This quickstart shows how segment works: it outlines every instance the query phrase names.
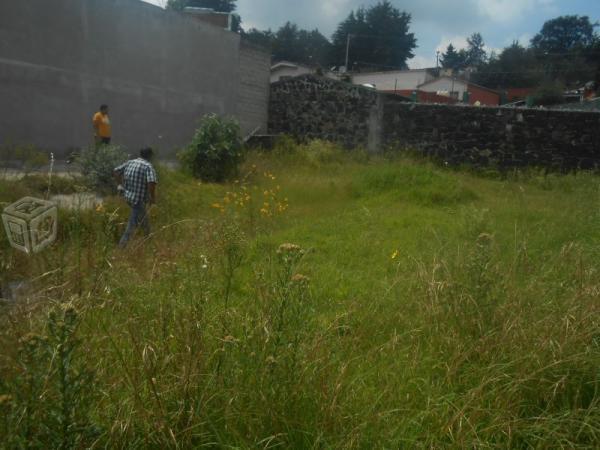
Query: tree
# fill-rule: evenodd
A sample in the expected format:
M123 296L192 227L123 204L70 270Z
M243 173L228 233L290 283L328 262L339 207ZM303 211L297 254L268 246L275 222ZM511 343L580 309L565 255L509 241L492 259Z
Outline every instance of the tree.
M297 25L290 22L287 22L274 33L270 30L261 31L253 28L244 34L245 38L254 43L271 49L274 62L285 60L315 66L330 67L331 43L316 29L311 31L299 29Z
M543 64L543 68L547 81L559 82L569 87L579 87L596 76L597 66L590 59L592 55L595 41L594 29L598 24L592 24L587 16L561 16L545 22L540 32L531 40L531 44L538 58Z
M466 60L467 66L478 67L485 63L487 59L487 53L485 49L485 44L482 37L480 33L474 33L467 39L468 47L466 51L467 57L467 62Z
M299 31L297 25L287 21L275 34L275 39L273 43L273 59L276 61L286 60L294 62L301 62L301 51L298 44L298 35Z
M440 64L441 62L442 67L446 69L459 70L465 67L467 63L467 54L465 50L456 51L452 43L450 43L447 48L445 53L441 54Z
M497 56L490 57L486 64L481 65L478 71L472 75L473 82L492 88L506 88L513 87L517 88L534 87L540 84L543 76L542 67L533 50L524 47L518 41L514 41L511 45L503 49L501 53Z
M593 69L595 73L594 76L594 80L597 87L600 87L600 35L596 34L594 37L594 42L590 46L586 55L586 61Z
M349 66L356 69L367 68L407 68L406 61L414 56L413 50L416 46L416 40L413 33L408 32L412 16L393 7L389 0L384 0L367 9L363 8L351 12L347 18L339 24L337 29L333 36L333 60L339 65L345 64L347 41L350 36Z
M331 50L331 44L327 38L318 31L318 29L311 30L313 31L300 30L298 34L298 44L300 48L300 62L304 62L311 65L316 65L328 68L332 65L330 64Z
M598 25L591 23L588 16L568 15L570 16L562 16L545 22L540 32L531 40L531 44L534 49L541 53L557 53L562 54L591 46L594 42L594 28Z
M259 30L255 28L251 28L250 30L244 31L243 35L245 39L253 43L272 50L274 44L275 36L273 32L270 29L266 30Z

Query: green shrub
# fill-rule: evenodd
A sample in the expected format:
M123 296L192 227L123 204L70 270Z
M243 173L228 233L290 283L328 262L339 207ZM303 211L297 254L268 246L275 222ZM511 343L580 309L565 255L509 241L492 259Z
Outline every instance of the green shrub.
M236 173L243 157L242 152L242 142L238 123L231 119L222 118L214 114L209 114L204 117L190 144L178 154L183 167L196 177L206 181L219 182Z
M32 171L37 170L50 162L50 154L41 151L32 145L15 145L8 144L0 146L0 167L6 168L10 167L14 167L25 173L29 173Z
M564 99L563 94L564 90L564 86L558 83L545 83L538 88L534 93L531 100L532 106L549 105L547 106L554 105L564 103Z
M367 159L364 150L358 149L346 152L339 144L327 140L315 139L304 143L298 142L291 136L284 135L277 138L272 153L278 157L283 159L288 164L304 165L315 168L319 168L323 166L328 166L332 164L340 164L348 160L353 159L358 161Z
M114 183L113 178L113 169L128 159L128 155L122 147L115 145L104 145L97 148L89 148L79 157L79 162L84 179L84 183L89 188L98 191L110 191Z

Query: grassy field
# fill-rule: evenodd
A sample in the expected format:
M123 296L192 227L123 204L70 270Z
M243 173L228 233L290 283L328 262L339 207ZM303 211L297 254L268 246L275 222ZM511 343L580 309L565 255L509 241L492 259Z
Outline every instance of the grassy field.
M227 185L202 184L180 173L161 170L158 205L152 210L153 234L149 239L140 238L122 253L115 246L128 211L119 198L110 198L96 211L61 212L59 242L42 254L28 258L9 249L4 237L0 240L2 280L32 279L41 301L0 308L0 446L4 448L429 448L568 448L600 447L600 179L596 174L546 175L534 171L499 174L451 170L408 159L381 159L344 155L330 145L317 142L301 148L282 146L269 154L250 154L237 180ZM35 183L0 182L0 200L8 202L34 190Z

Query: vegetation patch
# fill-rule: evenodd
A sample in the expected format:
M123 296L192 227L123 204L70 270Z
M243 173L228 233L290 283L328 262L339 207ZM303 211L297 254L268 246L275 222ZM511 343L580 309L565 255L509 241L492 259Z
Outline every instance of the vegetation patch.
M362 171L355 177L350 185L350 190L353 196L360 197L387 194L396 199L410 201L423 205L435 206L452 205L472 201L477 198L476 194L451 173L427 165L417 166L400 162L392 162L385 167L377 166Z
M231 182L211 183L160 167L158 206L149 210L153 231L150 237L134 239L125 252L115 246L127 218L123 200L109 195L96 210L60 210L58 242L39 255L27 256L10 249L4 235L0 238L0 284L27 279L32 293L11 304L0 303L0 447L11 448L351 448L597 448L600 442L599 382L600 346L599 178L595 174L554 175L525 171L486 177L440 168L415 160L359 159L321 143L297 145L288 140L277 151L250 153ZM1 180L0 194L32 189L19 180Z

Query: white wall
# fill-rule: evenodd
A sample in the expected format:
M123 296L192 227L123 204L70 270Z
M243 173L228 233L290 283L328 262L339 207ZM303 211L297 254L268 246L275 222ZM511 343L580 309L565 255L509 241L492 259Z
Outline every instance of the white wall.
M421 90L427 92L436 92L441 91L454 92L458 92L458 100L462 101L464 92L468 90L468 85L464 82L460 80L447 78L440 78L426 85L419 88Z
M412 70L408 71L373 72L369 73L357 73L352 76L353 83L358 85L367 84L371 84L375 85L377 90L382 91L387 91L416 89L421 84L434 79L430 73L424 70Z
M271 71L270 82L272 83L278 81L283 77L294 77L306 74L310 74L313 73L313 70L307 67L302 66L292 67L285 66L281 66Z

